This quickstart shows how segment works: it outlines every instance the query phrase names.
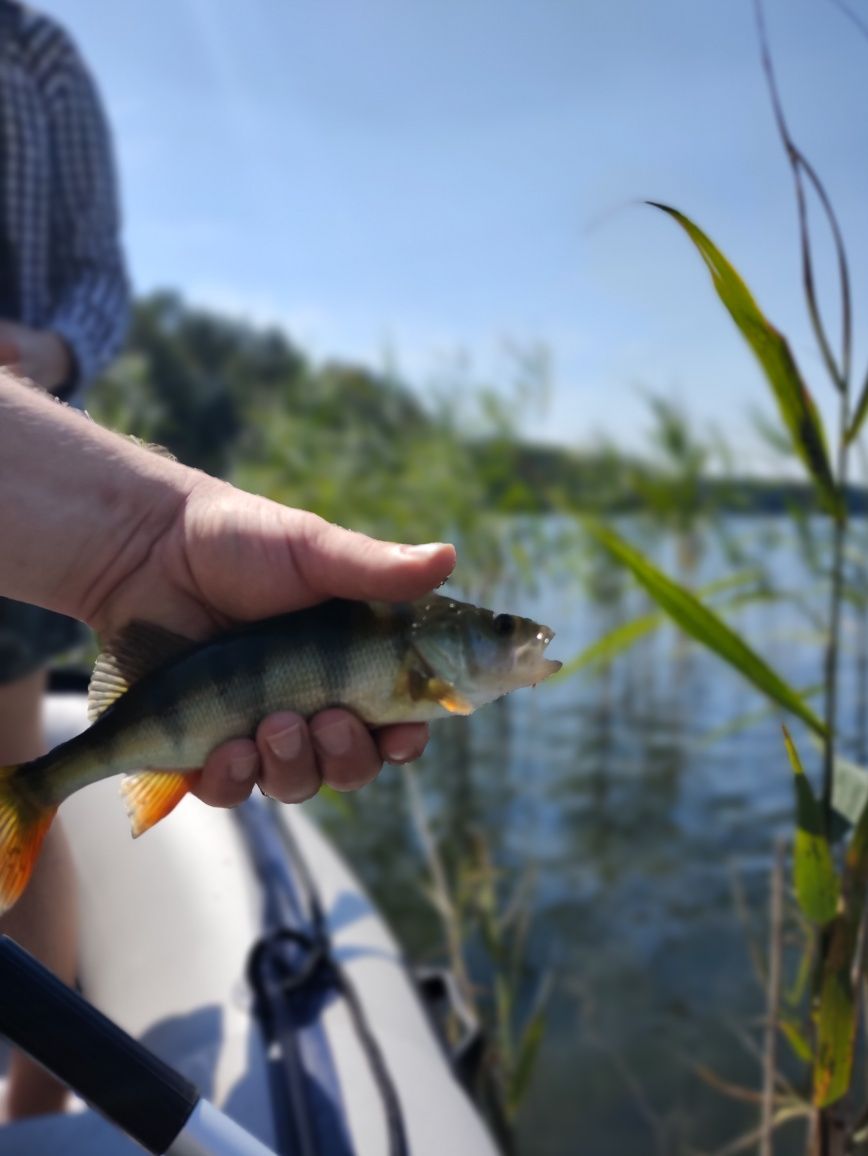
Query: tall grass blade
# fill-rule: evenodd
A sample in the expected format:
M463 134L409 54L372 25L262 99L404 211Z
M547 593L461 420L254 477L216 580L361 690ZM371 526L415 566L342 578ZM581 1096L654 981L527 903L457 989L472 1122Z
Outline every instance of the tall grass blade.
M757 689L804 721L814 731L823 737L826 732L825 725L796 690L780 676L730 627L713 611L688 590L671 579L650 562L646 556L622 539L615 531L593 518L588 517L583 520L584 527L595 540L631 571L661 609L687 633L737 670Z
M849 445L856 439L868 414L868 376L866 376L855 412L846 434L846 440Z
M848 1091L852 1069L856 1014L852 987L847 970L834 967L832 954L840 938L839 929L842 925L836 924L829 954L826 959L817 1012L816 1057L814 1067L814 1102L817 1107L825 1107L837 1101Z
M773 717L779 708L775 702L741 714L707 731L698 738L697 743L702 748L713 746L721 741L732 737ZM820 695L824 689L824 684L813 684L797 691L802 698L807 699Z
M531 1012L522 1031L516 1052L516 1057L511 1077L507 1098L511 1111L517 1111L525 1097L535 1069L540 1047L545 1033L546 1021L546 1011L551 990L551 977L546 975L541 983L534 1000Z
M850 1088L858 1014L856 997L853 986L853 965L859 941L859 931L868 891L868 809L860 817L846 852L842 890L844 898L843 909L832 924L828 948L824 956L816 1018L817 1028L817 1045L814 1072L814 1102L819 1107L825 1107L841 1098Z
M790 1045L795 1056L805 1063L811 1064L814 1058L813 1051L810 1043L799 1024L790 1019L781 1019L778 1026Z
M693 242L708 268L718 295L759 362L774 394L781 417L788 431L794 448L814 480L824 506L837 517L843 517L843 500L832 473L822 420L805 384L786 339L765 317L740 275L705 233L686 216L670 206L656 202L648 202L676 220Z
M651 613L619 625L581 651L576 657L564 665L554 678L561 679L568 677L589 666L605 664L629 649L642 639L660 627L665 620L665 616L659 613Z
M824 825L822 811L814 795L789 732L784 726L783 731L787 753L795 776L796 800L796 828L793 857L794 888L800 908L808 919L822 927L836 916L840 892L839 883Z
M842 394L846 392L850 373L852 346L852 311L849 269L842 233L828 194L816 171L796 144L788 128L774 70L761 0L755 0L755 6L762 61L777 126L792 172L798 213L804 290L809 314L818 344L832 381ZM842 341L840 365L836 362L820 311L816 290L806 198L803 177L807 177L821 203L832 233L838 267L841 302Z
M605 664L622 654L662 625L666 620L666 615L654 612L620 624L586 647L574 658L564 665L554 678L559 679L566 678L587 667ZM748 569L709 583L700 588L699 594L706 597L740 587L759 578L756 569ZM744 596L736 601L736 605L743 605L747 601L753 601L766 596L760 593Z

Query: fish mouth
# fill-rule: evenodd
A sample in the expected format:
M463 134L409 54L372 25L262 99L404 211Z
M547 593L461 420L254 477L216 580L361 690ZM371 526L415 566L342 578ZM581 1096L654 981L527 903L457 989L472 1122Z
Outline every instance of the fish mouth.
M545 657L543 653L555 636L555 632L549 626L539 626L536 636L528 642L515 653L515 665L517 669L523 666L526 672L533 675L533 686L561 670L562 665L560 661Z

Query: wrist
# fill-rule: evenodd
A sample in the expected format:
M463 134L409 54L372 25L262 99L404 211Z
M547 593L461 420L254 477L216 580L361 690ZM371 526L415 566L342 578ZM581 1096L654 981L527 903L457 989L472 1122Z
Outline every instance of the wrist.
M4 500L0 505L0 538L6 546L0 554L0 594L40 605L100 626L116 590L145 561L176 518L199 475L103 429L81 414L4 375L0 375L0 455L4 463Z
M160 557L173 529L182 518L187 501L200 476L194 471L120 435L97 428L105 446L106 460L101 468L112 481L110 485L101 485L89 522L89 529L79 542L79 556L84 559L80 578L70 590L75 602L66 612L86 622L101 634L109 636L136 615L127 605L129 592L151 584L162 568Z
M72 378L75 362L71 350L64 338L54 331L47 330L40 333L42 371L41 380L49 391L54 393L66 384Z

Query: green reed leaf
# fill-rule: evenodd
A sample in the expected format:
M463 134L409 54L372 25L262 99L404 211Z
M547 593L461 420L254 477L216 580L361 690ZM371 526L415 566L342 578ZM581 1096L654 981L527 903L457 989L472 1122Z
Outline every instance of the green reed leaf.
M868 808L862 812L845 853L842 889L843 909L835 919L828 934L829 940L824 956L816 1018L817 1028L817 1047L814 1068L814 1103L821 1108L833 1103L848 1092L851 1080L858 1015L857 1003L852 981L854 964L868 889Z
M524 1030L519 1048L515 1067L509 1087L509 1103L512 1110L517 1111L525 1097L535 1068L541 1044L545 1033L546 1017L541 1011L531 1019Z
M804 1062L810 1064L814 1058L812 1047L806 1035L796 1021L789 1019L782 1019L779 1023L779 1028L789 1043L795 1055Z
M783 732L786 749L793 770L796 793L796 828L793 857L794 888L800 908L808 919L821 926L830 922L837 914L840 886L824 825L822 811L815 797L790 734L784 726Z
M335 790L327 784L323 784L317 794L318 803L330 807L346 820L352 818L353 808L346 794Z
M665 616L655 612L619 625L581 651L576 657L564 665L554 678L560 679L568 677L583 669L596 664L602 664L612 660L660 627L665 620Z
M843 969L831 967L828 957L821 984L817 1013L816 1052L813 1077L814 1083L813 1099L816 1107L825 1107L841 1098L848 1091L852 1069L855 1028L855 1007L853 990L847 973ZM832 944L833 948L837 937L834 931Z
M650 562L647 557L598 520L588 517L583 520L584 527L593 538L620 562L628 568L661 609L687 633L737 670L758 689L801 719L818 734L825 735L825 726L799 693L771 668L740 636L694 594L671 579Z
M565 664L555 677L559 680L570 676L585 668L610 662L657 629L666 621L666 615L654 612L618 625L586 647L574 658ZM700 588L701 596L710 596L737 588L757 579L756 569L748 569L711 582ZM763 596L750 594L736 600L737 605Z
M825 952L816 1015L816 1055L814 1063L814 1103L820 1108L838 1101L850 1089L858 1012L853 984L853 963L859 941L859 930L868 892L868 809L864 809L859 818L844 856L843 908L834 920L829 933L829 945Z
M661 203L648 202L678 222L693 242L708 268L719 297L756 357L771 388L794 448L814 480L824 506L838 517L843 517L844 509L843 499L832 472L822 420L804 381L785 337L768 320L758 306L746 284L724 255L698 226L678 210Z
M868 379L866 379L853 417L846 433L846 443L851 444L857 437L868 413Z
M743 713L707 731L699 737L698 742L701 747L705 748L716 744L723 740L734 736L773 717L780 707L775 703L771 703ZM807 700L821 694L825 688L823 683L808 686L796 691L800 696Z
M552 988L552 978L548 973L543 978L537 991L529 1014L522 1031L517 1048L515 1061L509 1080L507 1095L507 1104L509 1113L514 1116L523 1102L535 1070L540 1048L545 1034L546 1024L546 1012Z
M806 922L802 926L803 941L797 969L791 983L784 996L785 1002L795 1009L802 1005L810 985L814 968L815 938L812 928Z

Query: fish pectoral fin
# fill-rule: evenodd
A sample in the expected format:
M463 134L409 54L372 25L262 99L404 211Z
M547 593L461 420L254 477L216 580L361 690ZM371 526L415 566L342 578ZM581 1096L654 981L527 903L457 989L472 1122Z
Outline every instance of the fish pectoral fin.
M473 704L451 684L437 676L427 679L423 697L435 702L451 713L465 716L471 714L475 708Z
M97 658L88 690L88 719L93 721L126 692L133 684L165 663L190 649L193 644L191 640L156 625L137 620L130 623L116 635Z
M409 698L413 703L425 700L437 703L452 714L470 715L476 707L450 683L436 674L423 656L413 649L408 654L396 681L394 692L398 698Z
M155 825L173 811L190 789L189 776L183 772L147 770L123 777L120 789L130 819L132 835L135 839Z
M470 715L475 707L449 682L415 665L408 665L401 670L395 685L395 695L400 698L409 698L412 702L429 701L435 702L451 713L461 715Z

